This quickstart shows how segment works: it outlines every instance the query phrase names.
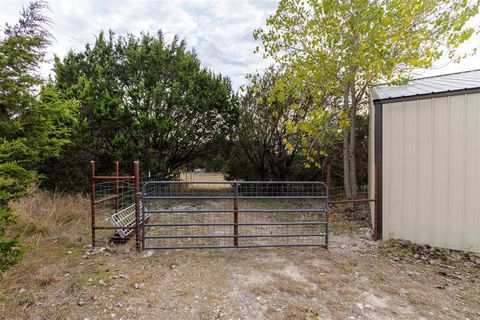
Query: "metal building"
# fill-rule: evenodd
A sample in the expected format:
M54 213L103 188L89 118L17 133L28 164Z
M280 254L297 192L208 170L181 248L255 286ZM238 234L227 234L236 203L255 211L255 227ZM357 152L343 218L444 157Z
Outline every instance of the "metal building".
M378 175L378 217L373 220L384 239L391 238L410 240L417 243L453 249L480 252L480 70L424 78L414 80L405 85L396 86L380 85L372 89L370 115L369 148L370 194L374 195L373 178L376 171Z

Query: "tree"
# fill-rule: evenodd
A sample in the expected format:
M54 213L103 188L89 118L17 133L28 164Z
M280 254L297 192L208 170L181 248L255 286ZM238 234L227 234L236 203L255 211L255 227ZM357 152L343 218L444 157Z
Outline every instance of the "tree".
M143 173L148 171L167 180L180 168L191 161L216 152L218 140L227 134L236 120L237 114L236 98L232 91L229 79L202 68L194 51L187 51L185 42L175 37L171 43L166 42L161 31L154 36L148 34L121 36L116 36L111 32L107 35L100 33L93 45L87 45L83 52L70 52L63 60L56 58L55 66L56 86L62 97L78 99L81 103L79 126L76 131L75 143L63 154L76 167L84 167L88 159L99 160L100 164L111 166L113 160L121 160L124 164L136 159L141 160Z
M281 78L283 71L270 68L262 76L258 75L253 76L250 83L244 89L245 93L240 99L240 115L232 145L232 150L226 168L227 179L238 178L250 180L316 180L321 172L317 166L307 169L303 166L307 157L311 157L312 162L320 163L326 160L325 154L316 151L320 149L329 149L329 146L319 146L320 142L330 142L335 138L323 136L323 140L310 137L300 130L295 130L293 124L312 117L315 107L311 96L303 96L290 88L283 88L281 96L270 96L271 89L275 87L277 80ZM301 147L308 141L310 145L316 148L308 154ZM329 116L324 116L320 121L324 127L330 122ZM335 136L335 132L330 130L329 134Z
M319 106L319 115L327 111L336 113L339 118L337 122L343 133L343 164L345 192L349 198L354 197L357 180L357 166L355 152L357 141L356 137L357 127L356 119L368 96L369 87L379 82L392 82L408 78L414 68L430 68L433 62L444 55L457 60L463 58L458 52L459 45L468 40L479 26L467 27L468 20L478 13L479 1L437 0L428 1L418 0L282 0L274 14L267 19L267 27L256 30L254 36L262 41L264 49L264 56L288 66L282 86L286 84L299 87L321 96L329 95L333 104ZM303 127L307 133L314 135L318 133L317 127L303 123ZM281 94L281 89L274 94Z
M61 101L51 86L43 87L38 95L39 87L43 82L38 73L39 66L44 60L44 51L49 43L49 34L45 27L49 19L40 13L46 8L46 3L42 1L34 1L21 14L21 18L17 24L13 26L6 25L4 35L0 40L0 273L20 259L23 250L18 242L18 237L8 235L7 227L15 222L15 218L9 206L9 201L27 195L31 184L39 178L36 168L48 158L57 156L61 150L69 141L70 126L76 119L76 101Z

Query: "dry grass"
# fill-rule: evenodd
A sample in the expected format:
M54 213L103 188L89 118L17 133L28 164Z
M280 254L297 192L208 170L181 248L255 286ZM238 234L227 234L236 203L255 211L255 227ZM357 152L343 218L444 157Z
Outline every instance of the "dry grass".
M338 212L333 209L330 213L329 230L331 234L336 235L349 235L355 232L360 228L368 227L363 219L354 219L346 217L343 212Z
M318 320L322 319L322 318L314 305L305 303L292 303L287 306L283 311L283 315L285 319L297 320L301 319L302 320Z
M265 295L271 294L272 292L273 286L270 284L266 284L260 283L262 284L254 284L249 286L248 290L253 294L256 296Z
M225 181L224 176L222 173L213 173L193 172L182 172L180 175L180 179L183 181L194 181L203 182L214 181L218 182Z
M53 319L64 318L65 308L65 303L59 303L75 291L74 284L75 278L71 276L84 267L81 262L81 255L86 251L83 247L89 231L89 202L87 198L81 195L65 195L42 192L36 192L32 196L12 203L12 207L17 217L18 222L10 232L20 234L21 244L27 247L27 252L21 262L0 276L0 319Z
M432 247L428 245L421 245L405 240L398 240L390 239L381 243L380 250L381 254L385 257L398 259L406 262L415 263L421 263L438 265L439 264L445 264L453 266L457 269L464 269L465 263L475 265L477 266L476 271L480 271L480 257L478 254L461 251L449 250L448 249Z
M43 266L38 269L33 275L33 277L36 283L40 286L47 286L58 280L59 270L58 266L53 265L49 265L47 266Z
M322 267L318 266L309 266L309 268L311 271L310 275L308 276L308 280L313 283L320 283L320 284L324 283L329 276L329 275L326 270Z
M150 257L134 254L133 243L109 248L105 252L86 255L86 247L89 243L89 203L86 197L38 193L33 196L13 204L19 219L17 229L22 235L22 242L30 247L23 261L0 277L0 319L112 319L111 314L116 314L115 319L241 319L324 319L367 318L410 319L422 317L439 319L466 318L475 319L479 317L480 278L474 267L451 268L423 263L410 263L411 256L417 251L410 252L403 247L367 246L359 235L332 236L332 246L329 251L309 248L301 249L169 251L157 251ZM395 261L390 256L401 257L401 261ZM461 265L468 261L459 256ZM461 278L450 278L445 275L456 275ZM369 303L375 308L366 308ZM446 288L436 288L440 284Z
M82 237L86 232L88 218L90 209L89 201L84 195L67 195L45 192L36 192L33 196L22 199L12 204L12 208L18 217L18 223L14 231L20 233L22 242L32 245L47 240L52 240L61 241L69 243L82 242Z
M281 292L287 293L293 296L309 296L312 292L306 283L299 282L285 275L281 274L275 274L276 281L274 282L274 286Z

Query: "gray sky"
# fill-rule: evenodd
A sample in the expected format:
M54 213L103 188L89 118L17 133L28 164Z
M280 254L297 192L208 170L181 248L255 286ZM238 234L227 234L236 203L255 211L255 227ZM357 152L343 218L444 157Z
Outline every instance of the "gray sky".
M99 31L111 29L119 34L133 33L137 35L141 31L149 31L153 33L161 28L169 41L176 34L185 39L190 47L195 47L203 66L230 77L235 88L244 83L246 74L262 70L269 64L258 54L252 53L257 44L252 37L253 30L264 25L266 18L276 10L277 0L158 0L154 1L142 0L69 0L59 1L49 0L49 4L52 12L48 14L54 23L50 29L55 38L50 49L50 58L55 54L62 56L70 49L77 50L83 49L86 43L92 43ZM415 76L426 76L475 69L480 69L480 53L474 57L470 57L459 64L449 63L445 59L437 63L432 70L419 70ZM14 23L18 20L20 9L28 4L29 0L0 0L0 24L2 28L5 22ZM480 44L480 36L476 36L465 46L466 50ZM48 75L51 71L51 63L43 68L42 73Z
M168 41L176 34L187 41L188 47L194 47L204 67L212 69L214 72L229 76L232 80L235 89L245 82L245 74L263 70L267 65L260 54L254 54L253 50L257 44L254 40L252 34L255 28L264 25L265 19L277 8L277 2L273 0L218 1L204 0L187 1L181 0L108 0L104 1L72 0L57 1L48 0L52 12L48 14L53 22L50 30L55 38L50 49L50 58L54 53L63 57L70 49L82 50L86 43L92 43L99 31L111 29L118 34L132 33L137 34L144 30L153 33L160 29L164 32ZM28 5L29 0L0 0L0 24L2 28L5 22L12 24L17 21L22 7ZM48 75L51 71L52 65L43 67L42 73Z

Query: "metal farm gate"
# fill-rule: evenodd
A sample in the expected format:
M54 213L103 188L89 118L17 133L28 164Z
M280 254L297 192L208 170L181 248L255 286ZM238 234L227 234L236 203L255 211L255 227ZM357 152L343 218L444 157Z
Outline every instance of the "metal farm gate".
M142 249L190 249L307 246L328 247L328 187L322 182L273 182L269 181L237 182L152 181L144 183L142 191Z

